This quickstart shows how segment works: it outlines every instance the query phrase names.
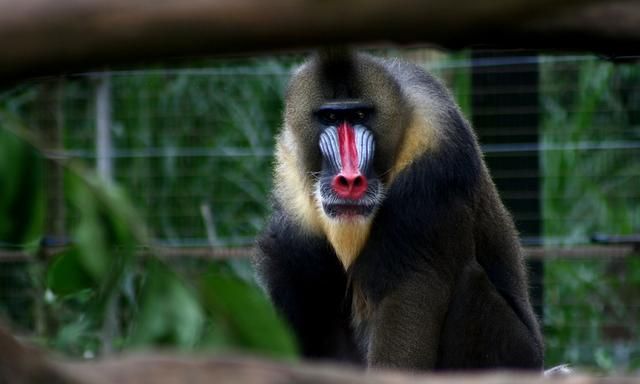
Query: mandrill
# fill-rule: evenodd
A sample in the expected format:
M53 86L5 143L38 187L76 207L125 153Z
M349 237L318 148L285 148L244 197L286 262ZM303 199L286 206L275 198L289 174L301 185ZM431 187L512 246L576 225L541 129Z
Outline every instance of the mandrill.
M483 161L476 137L446 88L424 70L412 64L342 50L316 54L295 71L288 87L282 132L277 137L272 219L258 241L259 249L254 261L259 279L279 312L294 330L304 357L349 361L375 368L391 367L418 370L445 370L501 368L542 370L543 340L529 300L522 252L512 218L503 205Z

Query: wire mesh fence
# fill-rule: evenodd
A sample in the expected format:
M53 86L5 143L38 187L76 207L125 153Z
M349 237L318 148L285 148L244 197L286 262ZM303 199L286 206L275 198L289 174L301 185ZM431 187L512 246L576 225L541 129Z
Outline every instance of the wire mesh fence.
M81 74L36 84L26 84L3 94L0 100L0 146L15 139L15 127L24 127L37 154L2 154L2 168L29 168L31 177L8 181L6 204L10 213L0 225L0 314L18 327L36 333L45 326L41 314L50 294L39 270L49 263L45 249L64 246L75 241L69 229L82 223L68 196L69 180L61 165L72 164L94 170L101 178L124 189L149 228L154 245L173 267L195 274L212 259L233 259L232 268L250 280L251 274L246 258L268 215L273 142L281 120L282 102L289 73L301 57L285 57L197 63L187 68ZM486 159L505 203L512 210L531 261L534 298L544 328L548 364L568 363L608 372L640 370L640 272L637 236L640 224L640 65L614 64L589 56L544 56L507 52L446 54L416 49L382 53L406 58L430 69L447 83L478 133ZM34 196L11 196L11 184L31 183ZM28 199L47 202L37 211L26 211ZM33 158L41 155L57 161L37 165ZM40 232L28 229L38 220L42 223Z

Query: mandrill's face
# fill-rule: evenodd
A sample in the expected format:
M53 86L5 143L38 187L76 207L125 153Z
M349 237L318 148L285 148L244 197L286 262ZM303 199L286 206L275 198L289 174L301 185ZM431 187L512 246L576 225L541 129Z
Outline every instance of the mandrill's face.
M287 91L284 128L278 141L275 181L278 198L282 206L310 232L327 237L345 267L354 261L368 237L376 214L392 181L394 165L399 157L398 152L407 124L407 106L399 87L386 68L374 59L364 56L355 61L335 62L327 66L316 60L310 60L295 73Z
M357 222L371 219L384 199L385 185L389 183L389 175L397 156L397 149L402 138L405 125L406 107L400 88L384 67L370 57L362 57L359 66L353 66L353 62L335 63L331 66L324 67L318 62L313 60L302 66L293 78L288 91L285 118L286 129L295 139L299 164L312 179L308 181L308 189L323 220L347 222Z
M356 100L343 100L324 103L313 114L320 131L318 146L321 156L321 169L315 185L315 201L329 219L356 220L370 217L383 199L383 185L375 171L374 162L376 150L375 136L371 126L375 119L375 110L372 105Z

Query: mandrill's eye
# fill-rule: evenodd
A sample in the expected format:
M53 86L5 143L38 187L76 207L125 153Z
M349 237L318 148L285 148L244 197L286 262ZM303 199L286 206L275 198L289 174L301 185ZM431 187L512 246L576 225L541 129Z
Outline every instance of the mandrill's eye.
M367 116L367 112L363 110L356 110L352 119L353 123L357 124L358 123L362 123L366 120Z
M337 124L339 119L338 115L335 111L327 110L321 110L316 113L317 117L320 121L322 124L332 126Z

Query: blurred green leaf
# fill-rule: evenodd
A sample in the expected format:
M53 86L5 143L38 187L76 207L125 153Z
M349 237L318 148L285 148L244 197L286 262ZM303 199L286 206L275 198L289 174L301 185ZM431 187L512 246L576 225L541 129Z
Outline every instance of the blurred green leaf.
M34 250L37 244L34 240L41 236L44 220L44 201L42 175L42 157L32 148L12 133L3 128L3 124L9 124L0 117L0 178L1 182L0 187L0 245L9 246L13 248ZM30 247L25 243L33 243Z
M84 289L95 288L95 282L88 273L79 259L79 251L74 247L57 256L55 260L47 271L47 286L54 294L63 296L77 292Z
M297 355L296 344L292 334L276 313L272 305L261 291L255 286L249 284L230 273L221 270L216 266L211 269L203 279L201 289L206 307L212 316L225 324L239 345L248 349L275 356L286 357L293 357Z
M150 345L168 345L182 347L194 347L199 341L202 333L205 318L196 293L185 285L180 278L158 261L150 261L147 265L147 269L141 289L141 296L139 310L134 319L134 327L130 336L130 344L135 346Z
M95 326L87 317L80 315L61 326L56 335L51 342L52 346L59 350L82 356L87 352L91 354L90 356L95 356L95 353L99 348L100 341L97 334L92 330Z
M73 238L78 248L79 260L95 280L103 283L111 274L119 274L125 265L130 262L137 247L147 242L146 231L145 227L132 205L121 191L114 186L102 181L93 175L74 172L68 172L66 180L69 193L67 197L78 213L79 219L76 225L71 230Z

